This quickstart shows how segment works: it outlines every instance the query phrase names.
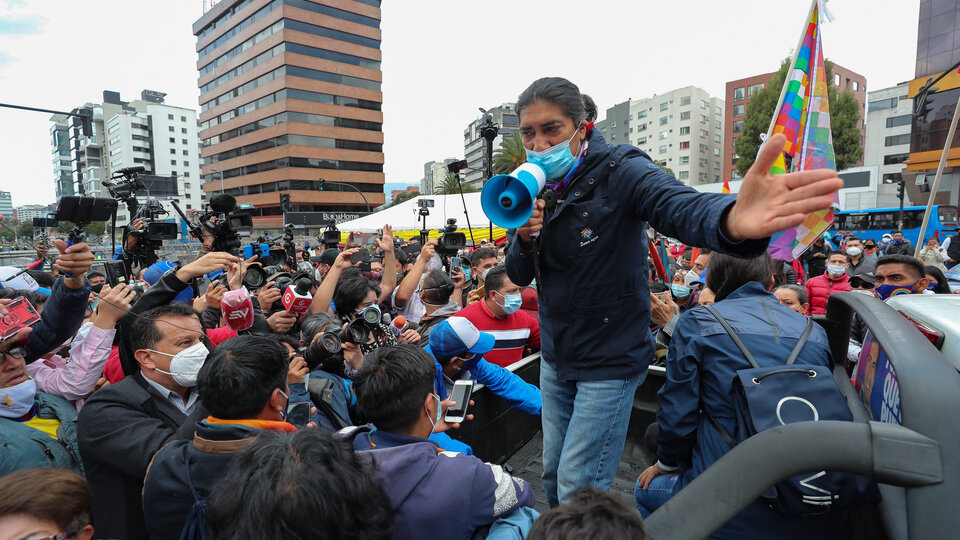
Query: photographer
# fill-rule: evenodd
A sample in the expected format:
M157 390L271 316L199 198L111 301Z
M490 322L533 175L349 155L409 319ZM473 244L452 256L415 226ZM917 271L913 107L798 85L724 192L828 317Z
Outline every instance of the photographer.
M329 332L339 332L343 326L336 318L328 313L319 313L308 316L303 322L301 332L302 342L306 347L304 358L310 370L307 385L303 392L309 392L309 398L317 409L318 417L314 419L319 427L329 431L338 431L345 427L359 423L361 417L351 379L346 374L347 369L353 374L362 366L363 356L358 346L352 343L342 343L340 352L332 354L326 353L317 341L324 338L323 334ZM294 388L298 385L291 384L291 399L297 401L305 397Z
M127 275L132 274L132 269L135 263L135 253L139 240L140 234L144 226L142 220L136 219L125 228L124 238L120 246L115 249L113 260L120 260L124 262Z

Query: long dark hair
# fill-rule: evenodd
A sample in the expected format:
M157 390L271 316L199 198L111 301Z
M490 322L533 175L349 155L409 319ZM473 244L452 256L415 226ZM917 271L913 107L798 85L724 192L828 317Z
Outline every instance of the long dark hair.
M938 268L934 266L925 266L924 269L926 274L928 274L934 277L937 283L937 287L932 290L937 294L952 294L949 285L948 281L943 272Z
M597 118L598 110L596 105L590 96L581 93L578 87L567 79L559 77L545 77L535 81L520 94L516 105L517 115L521 114L522 110L534 102L541 101L559 106L565 115L573 120L575 127L579 127L583 121L592 122Z
M742 259L719 253L713 253L710 258L707 269L707 287L714 291L716 297L715 301L720 302L730 294L747 283L754 281L759 283L765 288L769 288L773 274L774 261L768 253L752 259Z

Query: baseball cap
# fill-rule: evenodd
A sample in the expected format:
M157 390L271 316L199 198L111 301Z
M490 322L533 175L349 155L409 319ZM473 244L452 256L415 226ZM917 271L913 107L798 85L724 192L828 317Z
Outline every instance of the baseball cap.
M25 272L16 277L12 277L23 269L8 266L4 266L0 268L0 289L14 289L32 291L37 291L39 286L36 280L31 276Z
M468 352L482 355L489 352L494 348L496 340L491 334L479 331L470 321L462 317L453 316L438 324L430 334L430 348L437 356L450 357Z
M875 276L872 269L866 268L857 268L854 272L850 277L850 279L859 279L872 285L875 285Z
M691 285L695 285L699 284L706 285L707 273L707 269L704 269L700 274L698 278L691 282Z
M162 278L164 274L170 270L178 268L176 264L170 261L158 261L146 269L143 274L143 280L153 286ZM188 303L192 301L193 297L193 288L188 286L177 294L172 301Z
M321 252L319 259L319 263L324 264L330 265L332 266L335 262L340 253L339 249L333 248L328 248Z

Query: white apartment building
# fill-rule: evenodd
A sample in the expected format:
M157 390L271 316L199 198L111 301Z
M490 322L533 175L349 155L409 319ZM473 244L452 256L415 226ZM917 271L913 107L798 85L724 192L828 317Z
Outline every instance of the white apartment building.
M856 205L854 201L840 201L844 209L899 206L897 191L904 167L903 162L909 158L913 101L908 95L909 91L908 83L904 82L896 86L877 90L868 93L868 97L863 162L864 167L875 167L877 177L873 183L877 187L872 194L874 200L865 200ZM911 205L909 190L905 190L904 205Z
M163 104L164 93L144 90L140 99L128 102L121 101L117 92L103 91L103 103L96 104L88 103L82 106L93 110L93 135L87 138L73 127L73 120L60 115L52 116L51 141L57 197L77 194L76 170L79 164L85 195L110 197L109 190L102 184L123 168L144 166L144 174L169 179L165 181L148 182L148 191L138 192L138 199L157 198L170 213L163 218L180 221L170 202L176 200L184 211L202 210L205 200L200 185L200 163L196 109ZM125 205L120 203L117 214L117 225L125 225L130 219Z
M673 171L676 178L691 186L722 182L723 128L724 100L710 96L704 89L689 86L646 98L629 100L608 109L606 118L596 124L609 144L631 144L646 152L654 160Z
M480 136L480 128L485 122L485 115L481 115L479 118L470 123L464 131L464 155L468 163L467 169L461 173L461 179L464 184L470 184L478 189L482 188L483 182L487 179L486 140ZM499 127L497 136L493 141L492 149L495 155L505 137L511 136L519 126L519 120L516 111L515 103L504 103L496 107L491 108L486 112L492 117L493 123Z
M448 172L447 165L459 160L453 158L448 158L442 161L431 161L424 164L424 176L421 180L420 194L425 195L431 195L435 194L435 190L440 189L444 184Z

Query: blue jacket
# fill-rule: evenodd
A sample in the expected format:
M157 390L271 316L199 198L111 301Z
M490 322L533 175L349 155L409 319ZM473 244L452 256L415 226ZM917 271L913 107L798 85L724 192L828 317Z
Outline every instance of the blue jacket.
M28 336L25 361L29 363L34 361L46 354L59 349L63 344L75 334L82 324L91 291L89 281L84 278L84 285L77 290L64 285L62 277L58 277L53 286L49 297L44 304L41 320L33 327L33 331Z
M555 367L559 380L597 380L629 378L645 371L655 351L650 333L637 331L650 325L646 227L648 222L659 232L688 244L747 257L759 256L766 248L769 239L733 242L721 233L721 221L736 198L731 195L700 193L674 179L652 163L648 155L631 145L609 146L595 128L588 133L588 152L555 210L547 210L539 241L541 276L539 303L542 357ZM533 252L523 249L511 230L506 265L511 281L524 287L535 278Z
M700 411L706 411L730 433L735 433L733 401L735 371L752 367L720 324L706 309L698 307L683 313L672 336L666 366L666 380L658 395L660 407L656 420L660 428L657 454L660 462L671 467L680 467L680 487L685 486L731 449ZM758 283L750 281L713 306L735 330L761 367L783 364L806 327L807 318L784 306ZM814 517L785 517L758 501L739 514L714 535L718 538L832 538L843 531L840 514L834 512ZM826 332L817 323L795 363L833 367Z
M35 408L37 416L46 419L58 419L61 425L57 428L57 440L41 431L13 419L0 417L0 476L23 469L32 468L59 468L70 469L81 474L84 473L77 442L77 410L73 404L60 397L38 392L35 398Z
M392 504L395 520L394 540L437 538L448 540L470 540L476 530L489 525L519 508L534 506L534 494L532 486L522 479L514 478L497 465L485 463L478 458L454 452L444 452L431 440L372 430L368 427L348 428L352 432L354 448L370 456L376 464L376 475Z
M492 392L508 401L512 406L534 415L540 415L542 406L542 396L539 388L524 381L518 376L509 370L495 364L488 362L481 357L474 357L471 361L467 362L463 370L462 375L488 387ZM424 349L434 357L436 370L435 381L435 390L442 400L447 398L447 390L442 369L429 345Z

